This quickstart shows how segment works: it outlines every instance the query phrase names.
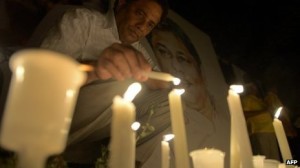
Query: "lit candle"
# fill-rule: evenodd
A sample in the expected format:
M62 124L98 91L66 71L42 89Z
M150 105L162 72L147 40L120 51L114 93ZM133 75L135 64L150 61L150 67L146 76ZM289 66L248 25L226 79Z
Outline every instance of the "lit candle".
M131 168L135 167L135 146L136 142L135 138L135 132L131 127L135 119L135 105L131 102L139 91L141 90L141 85L138 83L133 83L124 94L123 99L119 96L115 96L113 100L112 111L113 112L112 117L111 135L110 148L110 153L109 164L111 168Z
M225 156L224 152L221 151L217 149L210 149L204 148L206 149L193 150L195 151L190 152L190 156L192 157L194 168L223 168L224 166L224 156Z
M184 89L174 89L169 93L168 98L169 96L170 114L171 118L172 130L175 136L174 141L175 158L176 166L178 168L189 168L190 166L188 152L186 136L186 132L185 128L184 117L181 99L181 94L184 93Z
M163 72L159 72L151 71L152 72L148 72L146 73L145 71L144 76L145 74L148 78L157 79L155 80L160 80L168 82L173 82L174 85L179 85L180 81L180 79L175 77L168 73ZM85 71L94 71L94 67L90 65L85 64L81 64L80 66L80 70L81 69Z
M170 154L169 155L170 151L170 149L169 142L167 142L174 138L174 134L167 134L167 136L166 134L161 142L161 168L169 168L169 164Z
M151 72L144 74L150 78L160 80L169 82L173 82L174 85L178 85L180 83L180 79L175 77L170 74L162 72L158 72L152 71Z
M275 117L273 121L273 127L274 125L275 132L279 146L281 152L281 156L282 156L284 162L288 159L292 159L292 157L289 145L287 139L282 123L278 118L281 112L282 108L283 107L279 107L275 114Z
M51 51L39 49L27 49L14 53L10 60L10 67L13 73L12 77L2 125L1 136L1 143L2 147L15 151L19 157L18 161L19 167L41 168L45 166L45 161L49 155L61 153L65 149L67 137L78 93L80 87L86 79L86 74L78 69L79 65L76 61L65 55Z
M132 157L134 160L135 163L136 153L136 146L137 138L136 140L137 136L136 138L136 132L140 127L141 124L140 123L136 121L137 122L134 122L131 126L132 131L133 129L133 134L130 135L134 138L131 138L135 140L131 141L131 145L130 149L133 150L127 153L132 153L133 155Z
M238 87L239 91L243 91L242 86L238 85L232 85L229 90L228 93L227 99L231 117L231 121L230 152L230 166L231 168L235 168L240 167L241 164L243 168L251 168L253 167L252 156L252 152L248 133L244 115L239 95L238 95L236 90L234 91Z
M257 155L253 156L253 164L254 168L264 168L264 164L265 156L261 155Z

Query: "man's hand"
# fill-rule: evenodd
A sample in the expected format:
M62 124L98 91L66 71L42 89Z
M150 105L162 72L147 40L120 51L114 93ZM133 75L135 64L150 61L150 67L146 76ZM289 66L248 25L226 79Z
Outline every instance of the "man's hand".
M103 80L113 78L117 80L123 80L127 78L133 78L138 81L145 81L149 78L143 74L146 74L143 72L150 72L151 70L151 66L143 56L142 53L133 48L132 46L118 43L114 43L103 51L99 57L96 66L95 72L99 78Z

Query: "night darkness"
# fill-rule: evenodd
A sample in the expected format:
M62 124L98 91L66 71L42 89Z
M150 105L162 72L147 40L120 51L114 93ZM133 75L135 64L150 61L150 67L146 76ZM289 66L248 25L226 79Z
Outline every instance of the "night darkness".
M298 45L300 44L300 1L296 0L291 0L275 2L275 1L269 3L258 1L240 1L236 2L232 1L221 2L213 1L196 1L170 0L170 8L204 32L209 35L211 39L216 52L219 57L228 61L236 65L240 68L248 73L253 79L261 81L269 85L275 84L280 91L280 96L284 102L296 116L300 115L299 97L300 93L299 87L300 67L300 61L296 58L300 56L300 50Z

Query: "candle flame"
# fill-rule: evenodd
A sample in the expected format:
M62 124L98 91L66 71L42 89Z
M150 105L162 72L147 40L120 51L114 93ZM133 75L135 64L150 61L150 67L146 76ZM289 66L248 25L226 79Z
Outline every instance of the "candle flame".
M137 82L136 82L132 84L128 87L128 88L126 92L125 92L123 96L124 98L124 100L131 101L135 98L136 95L140 92L141 88L141 84Z
M179 95L183 94L185 91L185 89L174 89L175 93Z
M174 134L167 134L163 136L163 141L168 141L172 140L175 136Z
M283 107L279 107L276 112L275 114L275 118L277 118L278 120L279 117Z
M175 85L179 85L181 81L179 78L174 77L173 80L173 84Z
M134 122L131 126L132 130L137 131L140 127L141 124L138 122Z
M245 90L244 89L243 85L230 85L230 89L234 91L236 93L241 93Z

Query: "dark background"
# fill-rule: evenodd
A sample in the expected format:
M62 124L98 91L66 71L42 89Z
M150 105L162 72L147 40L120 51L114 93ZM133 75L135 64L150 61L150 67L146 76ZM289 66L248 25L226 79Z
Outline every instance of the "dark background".
M273 1L269 3L258 1L232 1L220 2L212 0L208 1L196 1L170 0L170 7L179 14L210 36L212 40L217 53L219 57L225 58L234 63L257 78L261 78L263 73L268 67L272 63L278 59L280 63L292 66L300 62L294 62L300 53L300 48L296 45L300 42L299 38L300 22L300 0Z
M213 0L201 1L177 0L170 0L170 8L197 27L211 38L215 51L220 60L228 64L234 64L248 74L244 82L253 81L260 86L263 93L269 88L273 86L277 88L279 97L284 105L289 111L291 122L298 134L297 138L290 141L291 149L295 159L300 159L300 143L299 139L300 131L299 125L300 119L300 79L300 62L298 57L300 56L300 0L270 1L262 0L242 1L217 1ZM220 64L228 84L238 82L232 74L232 70L229 65L225 66Z
M280 97L293 113L293 117L299 116L300 106L299 100L300 100L299 80L300 74L300 62L298 58L300 55L300 32L300 0L270 1L229 1L221 2L212 0L206 1L170 0L170 8L204 32L210 36L214 47L218 57L231 63L234 64L249 74L250 78L261 83L264 88L274 85L278 88ZM236 82L232 79L227 82Z

